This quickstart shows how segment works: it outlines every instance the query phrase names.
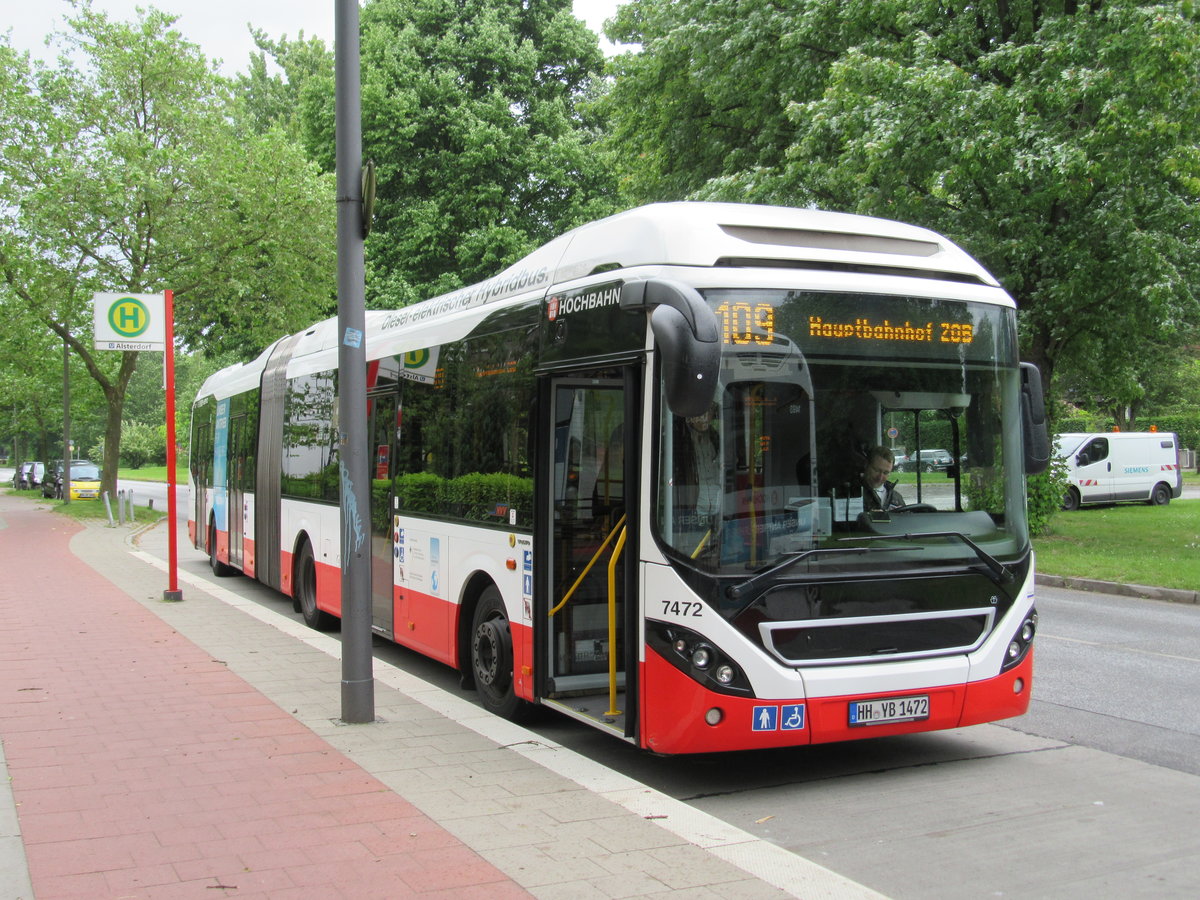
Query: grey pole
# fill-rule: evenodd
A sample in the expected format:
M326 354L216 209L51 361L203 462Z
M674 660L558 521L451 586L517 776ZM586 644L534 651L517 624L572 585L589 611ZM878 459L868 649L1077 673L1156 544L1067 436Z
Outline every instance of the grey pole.
M70 444L70 389L69 366L69 343L65 336L63 342L63 388L64 392L63 429L63 469L61 474L63 481L63 500L65 504L70 504L71 464L72 452Z
M335 98L338 286L338 380L340 433L342 652L341 710L344 723L374 722L371 617L370 519L367 446L364 237L363 233L359 13L358 0L335 0Z

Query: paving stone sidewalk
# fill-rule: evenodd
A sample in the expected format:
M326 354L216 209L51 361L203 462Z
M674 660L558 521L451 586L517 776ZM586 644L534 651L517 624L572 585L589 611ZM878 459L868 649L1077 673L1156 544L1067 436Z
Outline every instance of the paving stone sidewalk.
M0 734L20 836L3 816L11 807L0 791L0 864L16 881L0 883L0 896L23 897L16 857L22 849L35 897L205 898L376 897L600 898L685 896L690 898L869 897L878 895L813 864L689 811L625 778L572 762L570 751L535 744L526 732L394 671L376 673L376 723L351 727L339 723L340 665L327 636L277 623L220 585L188 579L182 603L162 603L165 576L146 550L166 539L163 526L140 535L140 548L127 529L79 525L27 502L0 495Z

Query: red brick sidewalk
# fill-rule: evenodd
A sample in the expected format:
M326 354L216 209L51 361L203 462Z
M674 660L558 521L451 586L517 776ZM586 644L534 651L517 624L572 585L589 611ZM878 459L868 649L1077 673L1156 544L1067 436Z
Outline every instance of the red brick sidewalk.
M486 897L490 900L528 896L519 886L282 710L76 558L67 543L79 526L47 511L11 501L0 505L0 609L0 729L33 885L37 898L253 898Z

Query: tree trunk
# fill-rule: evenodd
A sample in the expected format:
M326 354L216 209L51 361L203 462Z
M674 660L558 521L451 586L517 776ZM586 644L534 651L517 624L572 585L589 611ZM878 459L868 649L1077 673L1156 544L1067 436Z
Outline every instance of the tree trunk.
M103 459L101 469L101 491L107 491L110 497L115 499L117 491L117 470L119 466L123 407L127 387L135 369L138 356L138 351L123 351L123 359L115 381L103 385L106 402L106 421Z

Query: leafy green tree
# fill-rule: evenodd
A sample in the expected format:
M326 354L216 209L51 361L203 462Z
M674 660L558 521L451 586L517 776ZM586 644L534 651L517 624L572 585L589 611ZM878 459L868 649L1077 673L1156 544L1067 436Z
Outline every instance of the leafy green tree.
M137 469L149 463L158 464L164 463L166 458L166 444L165 425L153 425L146 423L127 421L122 424L121 461L130 468Z
M1014 295L1020 308L1024 350L1050 383L1057 367L1084 369L1098 359L1110 370L1133 372L1146 344L1174 346L1190 340L1200 316L1197 294L1200 226L1200 29L1191 3L1123 0L981 3L960 0L801 0L786 5L767 0L637 0L619 9L610 37L642 43L644 49L614 62L615 85L604 104L622 153L622 184L632 201L684 197L812 205L916 222L947 234L980 258Z
M68 343L105 396L104 488L114 491L125 393L138 361L138 352L94 352L90 335L90 298L98 290L156 293L170 287L175 292L176 334L184 346L200 352L256 352L271 340L319 317L332 306L335 207L331 179L318 173L281 131L262 133L239 126L229 87L202 54L170 27L175 18L150 8L131 23L114 22L84 2L69 22L68 49L54 69L15 52L0 38L0 274L8 288L0 297L4 314L23 314Z
M248 72L236 76L235 89L243 104L243 115L251 126L263 134L279 127L294 141L304 145L309 158L328 161L332 170L332 148L323 145L333 137L324 127L325 122L332 122L334 87L334 55L318 37L305 38L302 31L295 40L289 40L286 35L275 41L261 31L254 31L257 51L251 58Z
M489 277L533 248L569 228L612 211L610 170L596 146L597 124L580 107L604 61L595 36L572 15L570 0L515 3L510 0L370 0L362 10L362 92L364 156L377 162L379 186L375 229L367 243L369 303L376 307L395 307ZM332 104L326 117L309 119L307 145L324 147L323 165L332 167Z

